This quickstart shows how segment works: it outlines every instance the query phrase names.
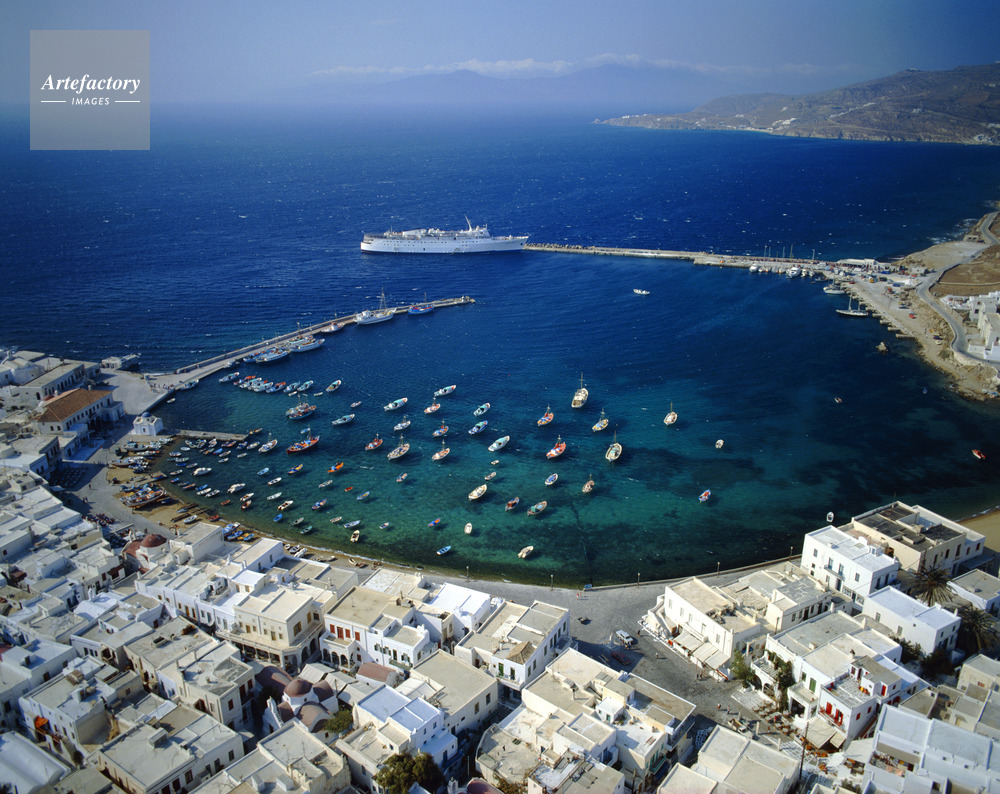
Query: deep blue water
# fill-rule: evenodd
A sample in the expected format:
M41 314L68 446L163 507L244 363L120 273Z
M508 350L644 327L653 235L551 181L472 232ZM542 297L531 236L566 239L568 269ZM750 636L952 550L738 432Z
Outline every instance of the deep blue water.
M270 372L284 380L345 381L336 395L322 395L310 426L322 436L301 477L281 483L297 514L316 519L307 505L326 494L332 515L363 519L360 553L512 577L607 582L698 572L784 555L832 509L840 519L899 497L957 517L998 503L993 455L984 465L969 454L999 434L997 413L959 400L875 321L847 321L832 312L839 302L811 282L673 262L537 253L453 257L361 255L362 231L488 222L497 233L530 233L534 241L780 254L783 248L826 259L899 256L955 234L997 197L1000 151L981 147L794 140L755 135L628 130L550 119L227 118L176 112L154 117L150 152L30 152L18 125L2 126L5 171L0 219L0 342L90 359L136 350L146 370L171 369L281 332L374 305L382 288L391 304L469 294L477 303L363 328L349 327L316 350L272 366ZM303 429L283 417L289 398L244 392L209 380L158 411L168 426L237 431L261 425L287 444ZM286 455L250 455L213 471L218 487L245 480L261 493L258 468L287 469ZM380 405L407 395L411 454L394 464L385 459L399 414L384 414ZM433 464L431 431L443 421L451 427L447 461ZM320 518L313 538L343 547L348 532ZM436 387L458 385L434 417L421 413ZM468 437L475 406L492 402L485 433ZM355 400L364 402L353 425L337 429L328 424ZM591 394L583 411L568 408L582 371ZM613 468L602 457L615 429L626 453ZM483 501L470 503L466 495L492 470L499 471ZM331 462L343 459L346 469L326 492L317 489ZM554 464L543 456L560 435L570 451ZM484 448L503 433L515 440L495 457ZM389 439L377 454L362 450L377 430ZM603 408L612 422L603 434L589 430ZM546 497L546 514L528 519L523 509ZM270 511L260 503L252 518L271 531ZM534 423L549 404L557 419L544 429ZM681 419L670 429L661 423L672 402ZM537 554L523 563L515 553L531 542ZM588 497L579 488L591 474L598 486ZM894 353L879 357L874 347L884 337ZM520 495L520 511L504 513L503 504ZM352 495L369 488L373 495L362 505ZM448 543L453 554L439 559L433 551ZM542 485L552 471L561 475L556 487Z

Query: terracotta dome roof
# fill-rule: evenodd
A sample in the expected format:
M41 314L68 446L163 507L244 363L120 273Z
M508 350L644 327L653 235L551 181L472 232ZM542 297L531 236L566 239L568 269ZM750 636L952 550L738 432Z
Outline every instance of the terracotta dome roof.
M277 689L283 692L285 688L291 680L287 673L281 669L275 666L267 666L255 675L255 679L262 688L272 688Z
M167 542L165 537L155 533L150 533L144 537L140 543L140 546L144 548L150 548L159 546Z
M296 697L308 694L312 689L311 683L301 678L294 678L285 689L284 694L290 697Z
M314 685L313 690L314 693L320 701L325 701L333 697L334 691L331 685L325 680L321 680Z
M321 729L326 720L331 716L327 709L315 703L310 703L305 705L300 710L298 717L310 731Z
M283 701L277 705L277 710L279 715L285 723L294 718L294 711L290 705L286 702Z

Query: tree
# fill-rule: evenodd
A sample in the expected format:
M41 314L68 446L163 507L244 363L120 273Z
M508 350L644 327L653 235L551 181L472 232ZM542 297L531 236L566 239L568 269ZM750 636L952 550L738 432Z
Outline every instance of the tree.
M959 630L959 643L969 654L989 652L995 650L1000 640L1000 632L997 627L996 620L989 614L971 604L963 604L958 610L958 615L962 621Z
M922 673L925 678L931 678L941 675L950 675L954 670L954 665L951 664L949 652L942 647L939 647L932 652L921 659L921 669Z
M929 606L936 602L950 601L951 592L947 585L950 580L950 574L943 568L925 568L914 575L910 590L912 595L924 599Z
M324 723L323 729L329 733L338 734L346 732L350 729L353 723L351 710L342 708Z
M375 776L373 780L389 794L406 794L414 783L418 783L429 791L436 791L444 781L442 772L428 753L420 753L415 757L408 753L397 753L390 757Z
M731 673L733 678L741 682L744 689L749 688L751 684L754 674L753 670L741 652L736 651L733 657L731 668Z
M776 659L775 666L777 673L775 678L775 682L779 689L779 709L783 711L787 709L788 703L787 690L796 683L792 669L791 662L779 659Z

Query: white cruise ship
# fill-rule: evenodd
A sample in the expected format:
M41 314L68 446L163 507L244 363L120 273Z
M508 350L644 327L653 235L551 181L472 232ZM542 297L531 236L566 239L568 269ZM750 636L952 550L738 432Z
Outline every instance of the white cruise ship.
M365 234L361 246L361 251L376 253L472 253L522 250L529 236L491 236L486 225L473 227L467 218L468 229L455 231L445 231L438 229L418 229L399 232L388 231L382 234Z

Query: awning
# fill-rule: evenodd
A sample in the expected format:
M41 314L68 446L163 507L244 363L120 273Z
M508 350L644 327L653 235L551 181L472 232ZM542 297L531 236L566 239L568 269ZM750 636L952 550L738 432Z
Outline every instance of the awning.
M722 668L729 660L729 658L725 653L716 650L707 660L706 664L713 669L718 670Z
M706 661L717 651L714 647L708 643L704 643L693 652L693 657L704 664L708 662Z
M698 638L687 630L683 630L674 640L675 644L680 646L687 650L692 652L704 644L703 640Z
M846 734L832 725L824 718L817 716L808 721L807 727L806 738L809 743L818 748L828 745L835 749L841 748L846 740Z

